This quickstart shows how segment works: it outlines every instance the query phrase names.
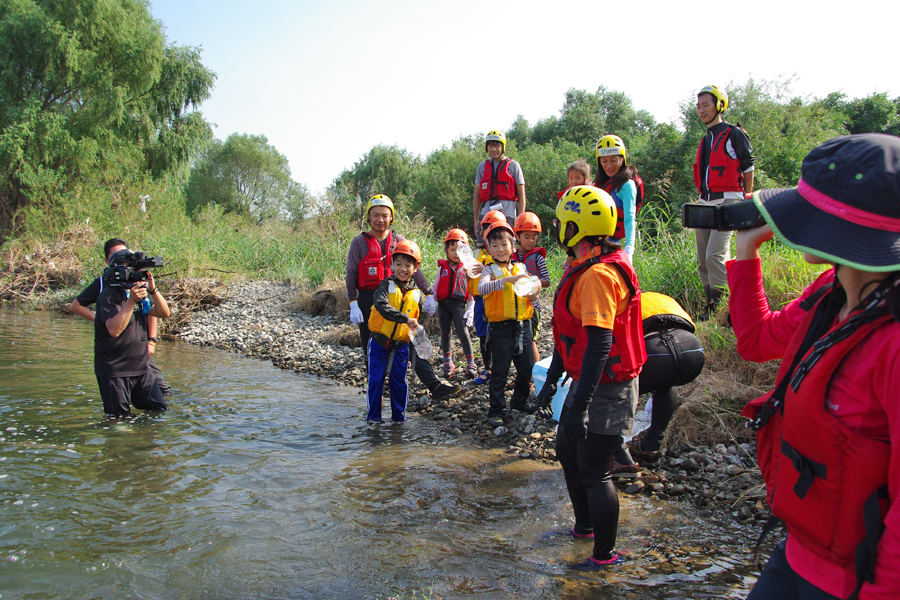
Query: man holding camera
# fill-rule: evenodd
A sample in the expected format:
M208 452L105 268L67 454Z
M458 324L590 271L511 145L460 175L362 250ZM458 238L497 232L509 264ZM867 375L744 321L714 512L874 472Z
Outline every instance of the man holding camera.
M95 313L90 310L90 306L96 303L100 293L104 286L102 277L98 277L73 300L70 306L72 312L92 322L95 320ZM172 391L155 362L154 355L158 341L157 332L157 319L153 317L147 317L149 365L155 376L158 385L163 395L169 395ZM111 238L104 244L104 259L108 266L111 256L116 252L129 248L128 243L120 238Z
M707 85L697 93L696 113L707 126L707 133L700 142L694 166L694 181L700 195L699 200L700 205L722 205L740 202L753 190L755 157L748 136L742 128L724 121L722 116L728 105L728 97L726 92L713 85ZM720 302L727 280L725 264L730 258L730 240L733 232L708 229L695 229L699 273L703 284L706 296L706 310L698 316L698 321L708 320Z
M129 249L121 249L110 256L108 269L104 273L104 287L97 299L95 326L94 365L105 413L112 416L126 416L130 414L130 405L146 410L166 410L167 406L149 364L147 321L150 317L165 318L169 317L169 309L150 272L136 270L134 256ZM152 300L152 306L146 309L145 299Z

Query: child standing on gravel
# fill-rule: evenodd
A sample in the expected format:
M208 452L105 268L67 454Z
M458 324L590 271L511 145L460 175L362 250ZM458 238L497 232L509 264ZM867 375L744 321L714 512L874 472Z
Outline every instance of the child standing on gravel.
M475 300L473 308L473 322L476 334L479 338L481 355L484 368L480 374L474 379L474 384L481 385L487 384L491 377L492 357L489 341L489 324L485 316L484 300L479 291L480 278L470 280L470 292ZM481 235L482 241L487 230L494 222L501 221L505 222L506 218L501 211L495 210L487 213L481 221ZM476 259L482 268L493 263L492 256L482 247L477 254ZM480 271L476 271L476 275L480 275Z
M375 291L373 304L368 321L370 337L367 351L369 372L367 390L367 410L366 421L371 422L382 422L381 411L385 376L389 376L392 422L404 422L408 397L407 370L409 359L409 343L419 325L417 320L420 312L420 304L423 300L422 294L417 288L413 278L421 262L421 251L415 242L404 240L397 244L392 254L392 275L381 282Z
M475 378L478 373L474 360L473 348L466 322L465 314L468 302L473 298L468 289L468 278L457 253L458 243L468 244L468 237L463 230L455 228L449 231L444 239L445 259L438 260L438 272L434 287L441 334L441 350L443 354L443 374L445 378L451 377L456 369L452 359L451 327L455 327L466 361L465 374L470 378Z
M486 318L490 324L490 339L493 367L489 388L490 407L488 413L488 425L493 428L502 425L506 407L505 390L511 363L515 363L517 372L511 405L511 409L525 411L529 397L534 356L532 350L531 318L533 314L532 302L536 301L541 289L534 289L528 295L519 296L514 290L514 284L521 279L531 279L523 263L515 261L515 235L512 227L503 220L496 222L487 229L485 240L494 262L482 270L479 291L484 298Z

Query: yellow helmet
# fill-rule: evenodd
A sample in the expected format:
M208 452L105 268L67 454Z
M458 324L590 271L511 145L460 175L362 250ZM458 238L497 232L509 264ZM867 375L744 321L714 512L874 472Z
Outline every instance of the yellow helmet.
M706 85L696 94L698 95L706 93L710 94L715 97L717 101L716 106L718 112L722 113L727 109L729 101L727 93L723 90L714 85Z
M617 213L615 203L611 196L606 192L593 186L582 185L569 188L559 201L556 209L557 223L557 236L560 244L566 247L572 247L585 236L610 236L614 234L617 220ZM574 222L575 232L571 238L566 239L567 225Z
M504 134L498 130L492 130L486 135L485 142L485 150L487 150L487 143L493 141L501 143L502 148L502 152L505 152L506 139Z
M626 147L623 141L619 136L609 134L600 138L595 149L595 156L598 161L603 156L623 156L623 165L627 165L627 156Z
M388 207L391 211L392 219L394 212L394 207L391 199L387 196L383 194L377 194L372 196L368 203L366 207L366 213L367 219L370 210L376 206L384 206Z

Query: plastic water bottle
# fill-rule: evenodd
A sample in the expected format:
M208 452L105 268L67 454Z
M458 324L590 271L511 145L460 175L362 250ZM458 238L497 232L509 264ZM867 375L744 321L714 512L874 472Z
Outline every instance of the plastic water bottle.
M413 334L413 344L419 358L426 360L430 360L433 355L433 347L423 325L416 328Z
M541 285L539 277L531 276L528 278L523 278L516 281L513 286L514 293L519 296L525 296L533 293L534 290Z
M473 269L478 263L473 254L471 247L467 244L459 242L456 249L459 258L470 277L474 277Z

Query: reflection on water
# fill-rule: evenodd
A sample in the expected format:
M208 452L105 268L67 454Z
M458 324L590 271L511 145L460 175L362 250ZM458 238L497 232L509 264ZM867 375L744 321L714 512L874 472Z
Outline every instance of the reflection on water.
M275 369L269 363L178 343L162 343L156 359L175 390L168 413L118 422L105 420L92 371L92 327L88 322L46 314L0 310L0 598L423 598L742 598L751 584L743 532L696 518L690 510L644 498L623 498L620 545L633 559L612 571L581 575L565 566L588 556L591 544L552 534L570 527L570 513L559 469L468 446L414 415L406 424L370 430L363 425L364 398L357 390Z

